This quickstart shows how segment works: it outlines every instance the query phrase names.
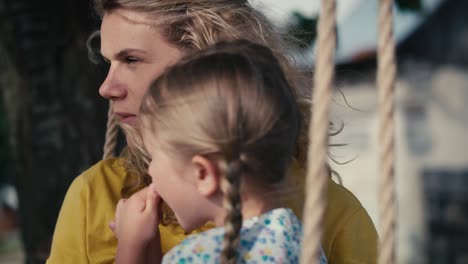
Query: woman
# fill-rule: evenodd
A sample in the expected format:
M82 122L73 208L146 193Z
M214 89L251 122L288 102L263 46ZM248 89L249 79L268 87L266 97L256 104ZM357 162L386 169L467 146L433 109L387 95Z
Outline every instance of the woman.
M97 10L102 15L101 36L101 52L106 61L110 62L110 69L106 79L99 89L100 94L113 102L114 111L120 122L129 125L134 125L138 117L138 111L142 97L153 79L162 73L166 67L176 62L187 53L214 45L217 41L243 38L270 47L278 58L291 82L295 82L297 74L289 64L279 37L266 19L250 7L247 1L233 0L97 0ZM122 190L129 191L127 187L131 184L131 191L143 186L132 182L137 177L127 169L128 159L118 158L101 161L76 178L67 193L56 226L49 263L113 263L117 242L107 224L113 219L116 205L121 196ZM327 195L328 205L325 212L323 240L322 244L329 263L375 263L377 237L375 229L368 215L360 203L349 191L330 180ZM166 252L186 237L181 227L172 225L159 226L162 251ZM295 165L291 174L301 183L304 177L303 166ZM300 214L301 206L297 201L293 204L296 214ZM141 193L136 193L132 198L137 200Z

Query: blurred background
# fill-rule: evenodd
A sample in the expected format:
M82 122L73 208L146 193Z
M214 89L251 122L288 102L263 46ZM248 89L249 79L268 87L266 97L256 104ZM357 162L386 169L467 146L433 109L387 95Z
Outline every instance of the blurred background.
M68 186L77 175L100 159L104 140L107 104L98 94L98 88L105 75L107 65L90 63L86 46L87 37L99 27L99 18L93 13L91 0L54 0L42 1L20 0L0 0L0 263L44 263L48 253L57 215ZM398 80L396 86L396 169L398 212L398 263L468 263L468 142L465 137L468 133L468 71L468 0L395 0L395 36L398 43ZM356 195L367 210L377 227L378 224L377 95L375 82L376 62L375 53L377 38L377 0L338 0L337 15L337 31L338 35L336 88L333 97L332 113L333 121L344 125L344 131L331 140L348 145L330 150L335 160L334 169L339 172L342 183ZM304 45L292 46L290 51L300 68L310 69L315 57L314 43L319 4L319 0L250 0L251 4L260 9L275 22L279 30L302 41Z

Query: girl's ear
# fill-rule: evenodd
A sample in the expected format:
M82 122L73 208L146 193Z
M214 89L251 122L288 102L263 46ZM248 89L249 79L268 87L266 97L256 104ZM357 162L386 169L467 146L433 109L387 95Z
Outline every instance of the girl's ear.
M216 193L219 189L220 177L218 168L216 163L213 162L205 157L200 155L197 155L192 158L192 165L194 165L195 171L195 183L201 195L207 197L212 195Z

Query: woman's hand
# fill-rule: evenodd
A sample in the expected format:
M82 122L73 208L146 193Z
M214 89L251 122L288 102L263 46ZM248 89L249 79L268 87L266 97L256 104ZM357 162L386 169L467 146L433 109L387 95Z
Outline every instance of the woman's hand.
M152 185L136 193L127 199L122 199L118 202L116 210L115 219L109 225L115 235L119 241L119 245L124 244L134 247L146 247L151 240L158 239L159 241L159 233L157 228L161 220L161 206L162 202L160 197Z

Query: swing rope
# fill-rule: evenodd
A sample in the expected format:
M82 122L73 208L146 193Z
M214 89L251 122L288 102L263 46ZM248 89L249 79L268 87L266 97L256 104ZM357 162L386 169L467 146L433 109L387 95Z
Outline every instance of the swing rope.
M105 142L103 150L103 159L111 158L115 155L115 151L116 147L118 131L118 126L117 121L113 112L113 107L112 102L109 103L108 118L106 128Z
M334 77L334 57L336 42L336 7L335 0L322 0L321 9L321 14L318 25L317 54L314 77L314 85L312 91L313 102L311 106L311 121L309 125L309 139L310 144L307 157L308 161L306 184L305 188L306 192L306 196L304 208L304 244L307 248L303 247L301 255L301 263L319 263L319 258L321 250L322 222L326 204L325 197L329 175L327 173L329 125L329 111L331 99L331 93Z
M396 213L396 202L394 172L395 153L394 152L394 90L396 75L395 48L395 42L393 36L393 27L392 0L381 0L379 7L379 33L377 82L379 90L378 94L379 106L379 154L381 174L379 178L379 211L381 238L379 242L379 264L384 264L395 263L395 235Z

